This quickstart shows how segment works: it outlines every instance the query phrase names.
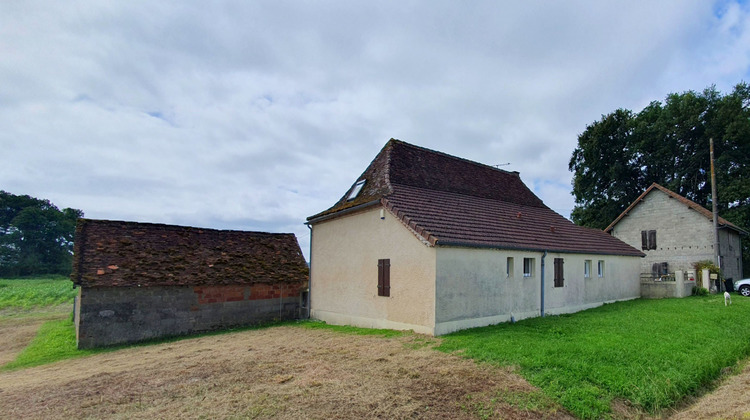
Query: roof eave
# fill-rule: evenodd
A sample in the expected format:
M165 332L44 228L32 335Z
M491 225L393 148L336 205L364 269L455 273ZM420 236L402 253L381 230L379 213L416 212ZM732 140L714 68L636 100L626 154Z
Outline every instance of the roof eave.
M314 216L306 221L304 224L306 225L310 225L332 219L346 215L355 212L380 204L382 200L378 199L374 200L368 202L344 209L339 211L327 214L317 217Z
M549 252L579 254L604 255L638 257L645 257L645 254L607 252L588 250L572 250L550 247L524 247L500 244L475 243L471 242L438 240L435 246L440 247L456 247L471 248L494 249L500 249L518 251Z

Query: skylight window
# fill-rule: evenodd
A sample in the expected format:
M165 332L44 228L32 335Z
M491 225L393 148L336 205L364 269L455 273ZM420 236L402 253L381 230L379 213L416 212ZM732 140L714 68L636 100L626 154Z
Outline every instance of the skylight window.
M350 201L357 197L357 196L360 192L365 184L366 180L361 180L356 183L349 194L346 201Z

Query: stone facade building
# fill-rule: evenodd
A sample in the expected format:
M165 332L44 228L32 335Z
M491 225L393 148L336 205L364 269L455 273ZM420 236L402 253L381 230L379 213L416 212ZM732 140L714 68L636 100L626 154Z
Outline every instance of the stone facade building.
M548 314L570 313L614 301L639 297L640 251L601 231L577 226L549 208L522 182L518 174L391 139L341 199L329 209L308 218L311 229L311 316L333 324L396 329L409 329L426 334L439 335L458 330Z
M693 269L693 263L704 260L714 261L714 245L713 216L712 212L692 201L658 184L654 183L645 191L620 215L604 231L634 247L641 249L646 255L641 264L641 272L643 277L657 278L679 270L686 272ZM719 250L722 272L725 278L741 279L742 274L742 259L741 236L747 232L719 216Z
M294 235L220 230L166 225L102 220L80 219L77 224L74 250L73 283L80 288L75 307L76 336L79 349L129 343L162 337L180 335L283 319L295 319L307 316L302 295L307 286L308 268Z

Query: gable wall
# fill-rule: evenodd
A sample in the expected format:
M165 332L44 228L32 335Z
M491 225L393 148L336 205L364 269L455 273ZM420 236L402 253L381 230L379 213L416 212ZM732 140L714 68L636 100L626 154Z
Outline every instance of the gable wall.
M657 250L642 250L647 256L641 260L641 273L651 273L653 263L669 262L669 272L677 270L691 270L694 262L702 260L713 260L713 229L711 221L704 216L659 190L654 189L648 195L612 228L612 235L637 249L641 249L641 230L657 230Z
M541 272L542 252L467 248L437 247L436 321L435 334L439 335L466 328L490 325L511 320L511 316L516 320L541 315ZM639 257L557 253L548 253L545 259L545 314L570 313L618 300L632 299L640 296L639 271ZM564 287L554 287L554 258L564 258ZM530 277L523 277L523 258L534 258L534 268ZM584 278L584 260L591 260L591 278ZM600 259L605 263L604 277L597 277L597 263ZM506 268L508 256L513 258L513 272L509 277Z
M411 329L417 332L432 334L434 325L435 275L435 250L422 242L389 212L384 210L385 219L380 218L381 206L312 225L311 278L310 288L311 317L339 325L350 325L374 328ZM390 297L378 296L378 259L390 259L390 276L391 288Z

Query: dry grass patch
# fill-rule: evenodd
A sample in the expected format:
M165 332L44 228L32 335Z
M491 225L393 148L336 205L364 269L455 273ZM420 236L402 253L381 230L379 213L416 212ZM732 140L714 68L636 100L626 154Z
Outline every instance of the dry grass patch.
M720 419L750 419L750 384L750 364L745 361L745 366L738 375L726 377L718 387L712 392L694 400L688 407L673 415L670 419L675 420Z
M471 361L433 350L421 336L411 334L390 338L351 335L325 330L285 326L133 348L16 371L0 373L0 416L11 418L187 418L439 418L571 418L524 381L510 369L476 364Z

